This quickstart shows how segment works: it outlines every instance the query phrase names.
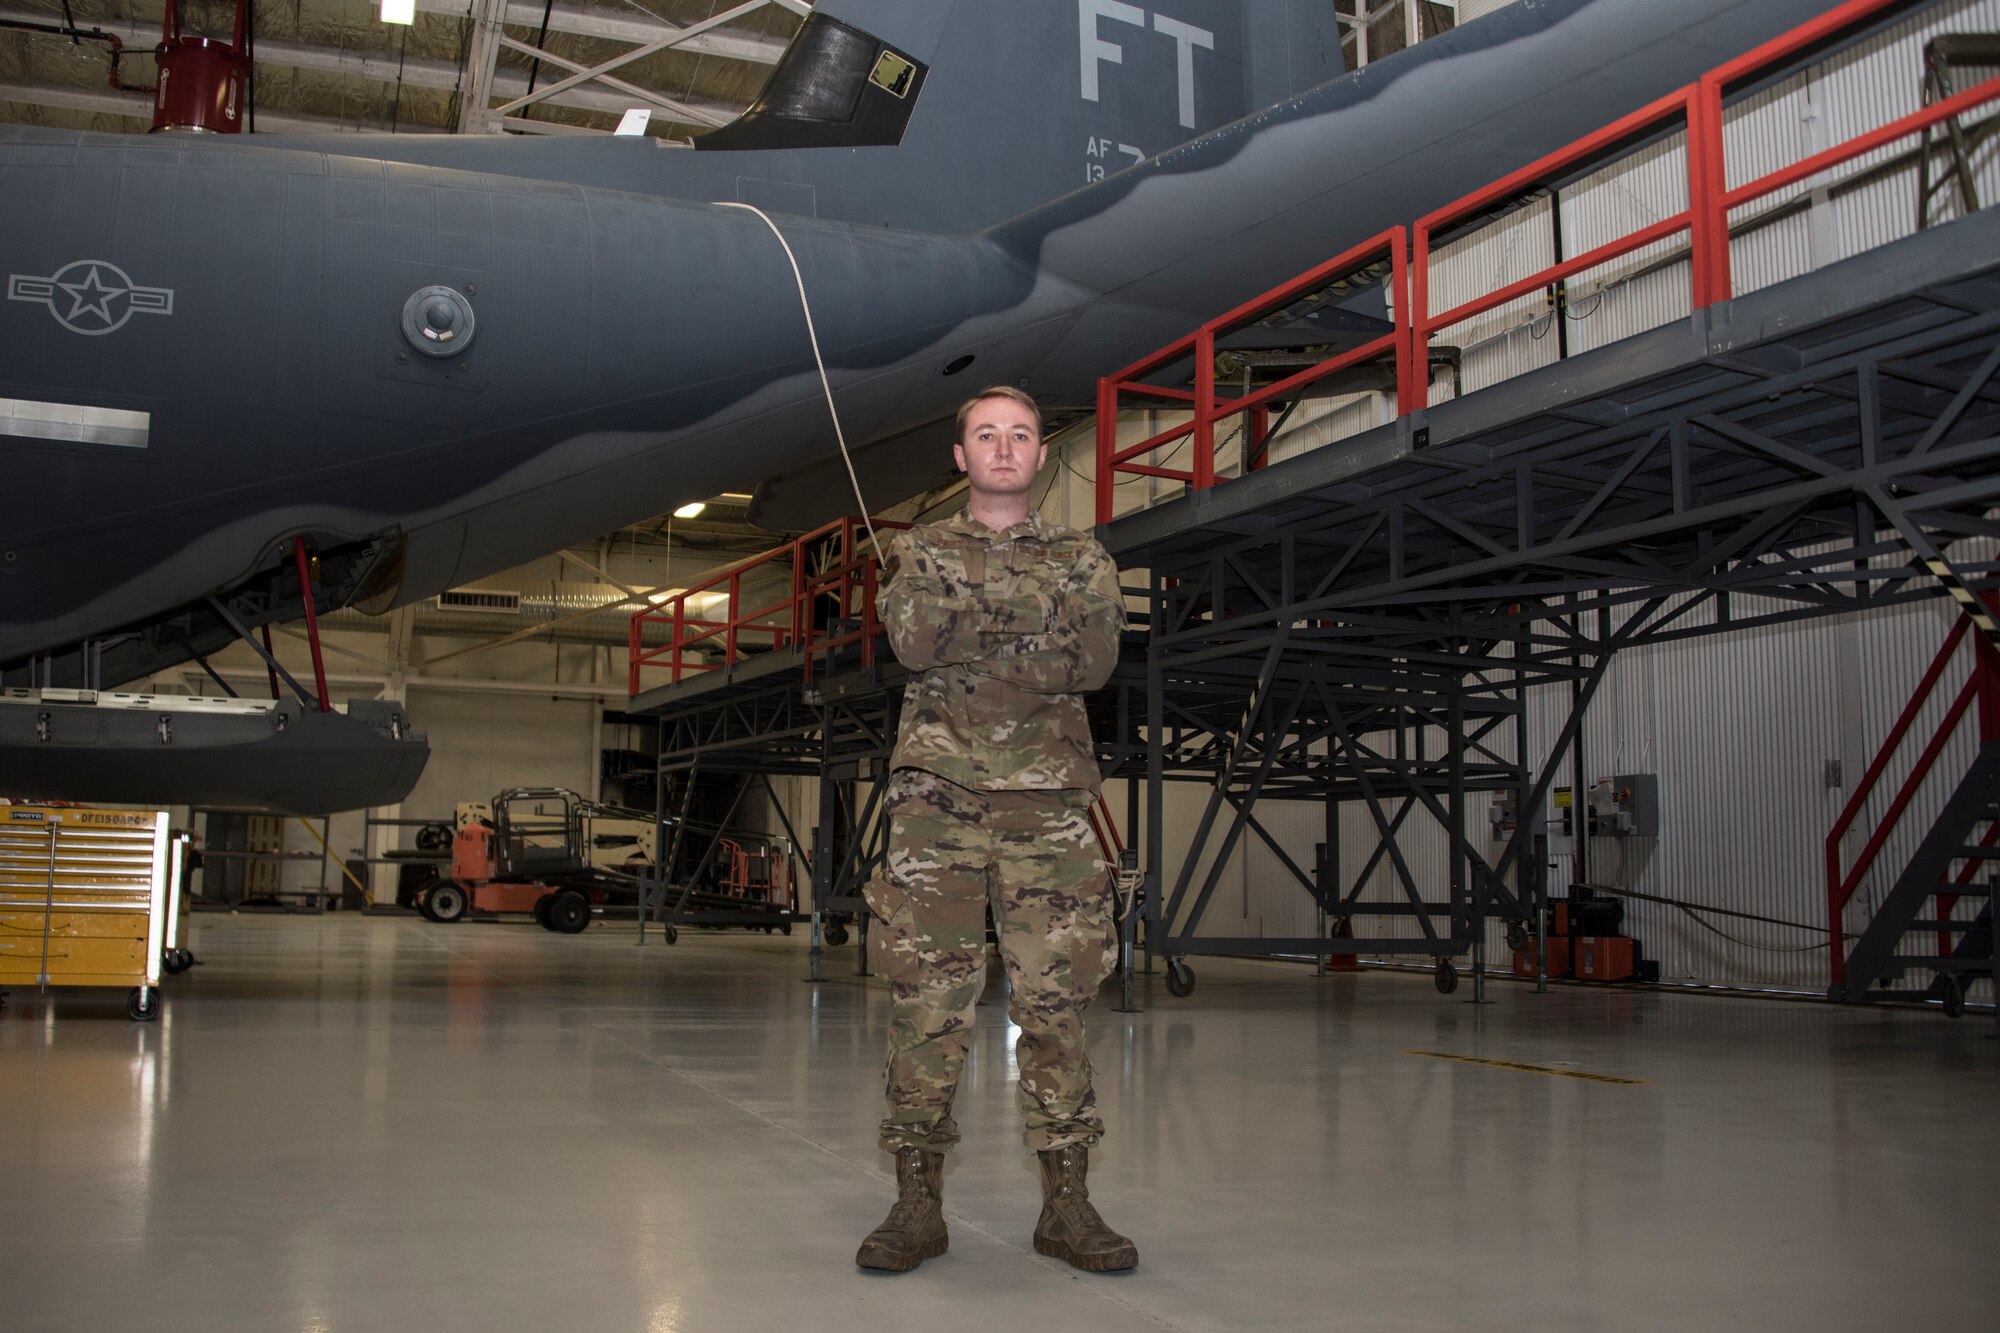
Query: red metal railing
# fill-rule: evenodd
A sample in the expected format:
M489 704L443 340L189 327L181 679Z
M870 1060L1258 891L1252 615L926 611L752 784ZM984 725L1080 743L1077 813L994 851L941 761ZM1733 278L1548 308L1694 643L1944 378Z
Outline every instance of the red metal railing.
M1398 310L1406 309L1412 358L1439 331L1682 231L1694 231L1698 273L1705 255L1694 219L1698 208L1686 210L1440 312L1430 311L1430 261L1435 236L1586 162L1607 158L1616 146L1657 131L1663 124L1679 119L1688 121L1690 180L1708 171L1710 140L1697 130L1689 109L1695 86L1689 85L1418 220L1412 227L1411 293L1407 306L1398 301ZM1427 384L1416 386L1398 402L1404 414L1426 407ZM1720 117L1714 125L1713 151L1720 154Z
M1197 491L1214 485L1215 427L1223 419L1246 412L1251 415L1243 456L1257 459L1268 427L1268 404L1338 371L1388 355L1395 357L1399 399L1409 395L1403 381L1410 371L1400 328L1255 391L1232 396L1219 395L1215 371L1217 340L1331 282L1387 259L1394 291L1406 289L1407 243L1401 227L1380 234L1215 319L1159 351L1098 382L1099 443L1097 469L1098 522L1109 521L1111 489L1116 472L1184 480ZM1124 392L1191 408L1192 420L1119 450L1116 445L1117 398ZM1195 390L1141 383L1141 379L1191 356L1194 364ZM1188 470L1131 461L1191 437L1193 456Z
M1972 707L1977 704L1977 732L1980 743L2000 739L2000 653L1980 634L1969 634L1975 651L1971 669L1852 865L1845 865L1841 846L1929 702L1934 698L1973 622L1960 615L1827 836L1825 854L1831 981L1837 986L1846 983L1847 940L1843 920L1846 909ZM1939 892L1939 919L1948 918L1958 895ZM1958 885L1969 883L1979 866L1969 862L1954 878ZM2000 823L1983 835L1982 846L2000 841ZM1940 953L1950 952L1948 933L1940 933ZM1989 599L1989 606L2000 605L2000 600Z
M811 680L817 659L841 647L858 644L862 666L873 666L882 629L874 611L880 558L867 545L867 526L861 519L849 516L722 570L704 581L631 615L628 639L628 694L639 694L645 669L667 670L672 682L741 661L747 648L761 651L800 650L807 680ZM784 570L786 580L783 595L745 593L745 579L772 567ZM670 626L667 642L652 648L644 644L649 626ZM910 525L877 519L878 530L904 529Z
M1787 166L1731 187L1724 133L1724 98L1731 88L1823 43L1848 34L1902 0L1851 0L1713 70L1700 79L1412 223L1392 229L1231 311L1098 383L1097 522L1110 522L1118 473L1178 479L1198 491L1216 484L1214 423L1237 412L1253 413L1246 460L1262 448L1267 404L1350 365L1393 358L1397 411L1404 416L1427 407L1430 339L1439 331L1684 231L1689 239L1692 308L1706 309L1732 297L1729 220L1732 210L2000 98L2000 78L1994 78ZM1614 160L1619 151L1678 123L1685 125L1689 208L1441 311L1430 310L1430 262L1436 237L1590 163ZM1214 374L1216 339L1330 282L1378 262L1385 253L1391 264L1386 281L1396 331L1254 392L1219 397ZM1121 449L1117 439L1117 412L1124 395L1189 411L1193 420ZM1136 461L1180 440L1191 440L1193 457L1186 469ZM1194 389L1138 382L1192 357Z

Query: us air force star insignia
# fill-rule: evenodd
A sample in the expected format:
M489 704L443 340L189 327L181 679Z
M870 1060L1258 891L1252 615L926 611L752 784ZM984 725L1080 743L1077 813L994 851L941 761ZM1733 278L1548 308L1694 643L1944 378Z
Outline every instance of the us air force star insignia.
M87 336L99 336L119 330L133 314L172 314L174 293L171 289L137 286L120 267L100 259L70 262L51 277L11 274L8 279L8 300L46 304L54 318L68 330Z

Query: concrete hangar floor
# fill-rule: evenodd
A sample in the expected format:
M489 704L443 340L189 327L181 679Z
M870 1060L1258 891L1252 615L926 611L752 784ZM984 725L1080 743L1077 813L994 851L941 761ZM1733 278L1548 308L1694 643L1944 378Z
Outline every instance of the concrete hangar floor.
M983 1006L958 1114L968 1137L945 1177L951 1252L906 1276L858 1272L851 1254L892 1198L887 1159L873 1144L888 1001L880 982L855 978L853 946L833 952L826 982L808 985L804 939L686 932L672 949L603 922L577 938L509 926L339 916L203 918L194 944L206 965L171 983L157 1024L129 1023L118 995L13 991L0 1015L0 1326L18 1333L105 1329L629 1333L761 1329L1884 1329L1919 1309L1933 1327L1988 1328L1999 1077L1993 1023L1928 1014L1623 990L1495 984L1487 1007L1436 994L1427 975L1377 971L1320 978L1286 963L1206 962L1194 996L1171 1000L1155 975L1134 1015L1115 1013L1113 988L1091 1013L1093 1053L1112 1135L1093 1160L1093 1195L1142 1250L1137 1271L1090 1278L1031 1251L1037 1180L1018 1138L1004 1005Z

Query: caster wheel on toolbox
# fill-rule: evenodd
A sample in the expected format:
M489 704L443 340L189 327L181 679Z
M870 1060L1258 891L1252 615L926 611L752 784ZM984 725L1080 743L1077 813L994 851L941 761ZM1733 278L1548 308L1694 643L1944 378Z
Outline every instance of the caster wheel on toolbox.
M827 924L823 933L823 942L830 947L839 947L847 943L849 936L846 926L841 922L835 921Z
M555 895L547 914L552 930L566 934L582 933L588 926L591 919L590 905L585 895L573 889Z
M467 908L467 897L465 889L456 882L444 881L432 886L425 898L430 919L440 923L451 923L460 920L465 916Z
M1195 986L1195 976L1190 967L1179 959L1167 959L1166 984L1169 993L1176 997L1184 998L1192 993Z
M550 917L550 909L554 898L554 894L547 894L537 899L533 905L531 913L536 923L546 930L554 930Z
M128 996L127 1005L128 1016L135 1022L148 1022L157 1019L160 1007L158 990L148 986L140 986L132 989Z
M1451 995L1458 987L1458 971L1453 963L1448 960L1440 959L1434 971L1434 985L1439 994Z
M189 949L178 949L174 951L179 961L179 971L185 972L193 967L197 960Z
M168 949L162 953L162 967L165 973L176 976L185 970L186 965L182 960L179 950Z

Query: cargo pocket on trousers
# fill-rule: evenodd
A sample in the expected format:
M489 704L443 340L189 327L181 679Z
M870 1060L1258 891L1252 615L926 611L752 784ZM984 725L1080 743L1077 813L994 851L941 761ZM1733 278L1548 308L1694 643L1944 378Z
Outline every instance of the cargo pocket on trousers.
M908 893L896 885L884 874L878 873L864 884L861 895L877 921L886 927L892 925L897 913L907 907L910 901Z
M1115 914L1116 894L1107 864L1101 892L1086 898L1077 911L1070 939L1070 966L1072 982L1078 993L1087 997L1093 995L1116 969L1118 954L1118 935Z
M909 893L883 874L879 873L867 880L862 889L862 896L880 928L881 949L879 967L894 990L901 992L915 983L916 954L913 930L914 907Z

